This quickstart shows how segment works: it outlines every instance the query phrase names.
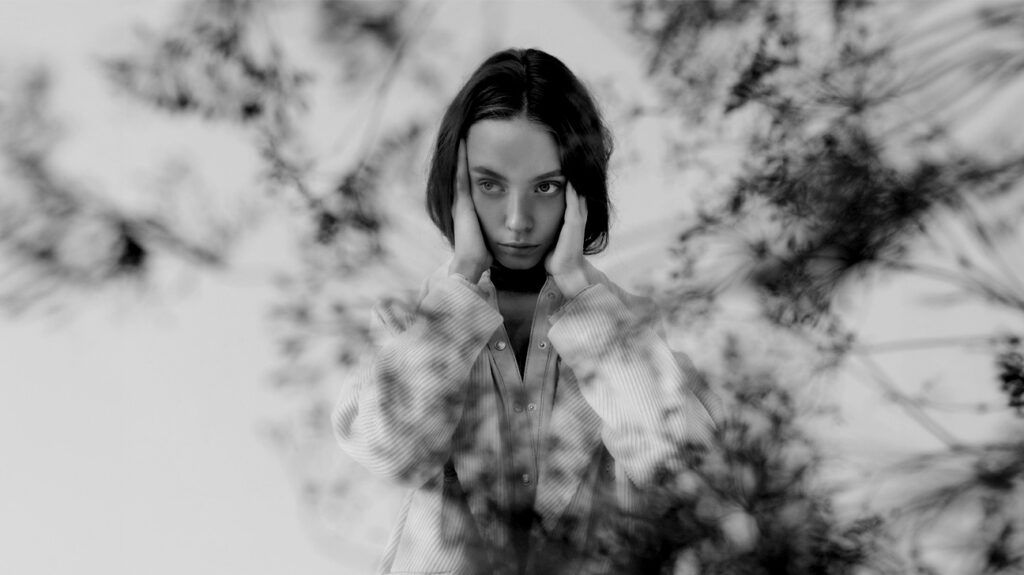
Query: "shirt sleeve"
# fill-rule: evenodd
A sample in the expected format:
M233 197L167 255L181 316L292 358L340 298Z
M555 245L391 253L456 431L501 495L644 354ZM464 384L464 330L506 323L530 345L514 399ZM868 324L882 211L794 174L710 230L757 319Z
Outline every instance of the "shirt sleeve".
M332 414L333 431L343 450L373 473L394 479L418 484L435 475L450 455L452 437L461 415L471 368L492 334L501 324L501 316L464 277L445 276L429 286L415 313L405 322L389 320L375 307L376 318L390 327L382 345L369 355L343 385L341 395Z
M552 315L549 338L565 364L572 370L582 395L602 421L602 439L607 449L639 488L658 482L660 473L676 468L681 462L682 450L693 444L710 445L715 425L709 411L695 393L703 387L685 356L673 352L655 328L661 320L652 314L637 314L629 308L604 284L594 284L584 290Z

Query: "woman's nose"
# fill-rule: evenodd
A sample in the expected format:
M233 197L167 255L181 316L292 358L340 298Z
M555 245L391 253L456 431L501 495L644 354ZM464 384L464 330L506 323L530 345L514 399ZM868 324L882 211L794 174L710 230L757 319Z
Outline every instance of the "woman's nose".
M528 202L523 198L519 197L515 194L512 194L508 201L506 209L506 226L510 231L517 232L528 232L532 227L532 218L529 212Z

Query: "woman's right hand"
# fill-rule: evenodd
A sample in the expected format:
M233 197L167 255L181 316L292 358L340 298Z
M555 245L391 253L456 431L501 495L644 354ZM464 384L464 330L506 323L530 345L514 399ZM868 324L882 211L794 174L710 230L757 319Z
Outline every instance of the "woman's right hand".
M459 146L456 177L454 184L455 189L452 213L454 225L454 257L449 268L449 273L459 273L472 283L476 283L484 271L491 266L492 256L485 242L470 190L468 163L465 141L461 140Z

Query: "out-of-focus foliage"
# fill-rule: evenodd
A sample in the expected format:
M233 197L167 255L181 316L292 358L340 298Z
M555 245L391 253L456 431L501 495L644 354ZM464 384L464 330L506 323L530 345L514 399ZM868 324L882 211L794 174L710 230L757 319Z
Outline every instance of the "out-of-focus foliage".
M307 87L313 78L310 73L293 68L277 41L259 24L266 8L263 4L249 0L220 0L213 2L184 4L174 25L162 31L137 30L139 48L129 55L109 58L104 65L110 81L126 93L170 113L193 114L211 120L230 122L248 128L264 164L268 191L293 190L304 198L317 219L329 218L308 182L312 161L302 139L299 123L308 105Z
M707 202L695 221L681 233L682 270L696 270L691 258L699 258L710 239L731 238L748 253L744 268L736 270L737 281L751 280L766 299L766 313L785 324L815 322L830 312L832 296L843 280L875 267L906 267L907 245L927 231L928 221L940 208L967 214L978 200L994 203L1019 190L1024 170L1024 150L1002 150L1004 157L994 159L990 149L968 154L952 139L941 134L951 126L902 114L929 89L930 72L918 69L906 75L902 67L915 63L895 61L893 42L879 31L878 17L850 3L836 2L832 34L804 30L829 24L804 3L770 2L632 2L633 27L654 45L650 58L656 77L669 86L665 98L687 124L738 124L747 128L746 158L740 175ZM948 76L981 68L982 78L963 81L1007 83L1018 69L1007 63L991 74L989 68L1003 62L1002 53L983 44L946 63ZM1011 8L977 10L975 32L996 35L1013 20ZM1020 310L1020 296L1003 290L974 286L981 294ZM700 82L707 94L686 90L711 58L721 78ZM990 243L1009 232L1004 226L977 226L979 239ZM908 139L907 134L927 133L927 140ZM990 31L983 26L1001 13Z
M1021 530L1020 519L1024 514L1024 499L1019 495L1024 487L1024 446L1018 436L1009 441L970 448L922 455L902 462L888 472L909 480L893 512L894 520L934 539L923 543L938 543L953 553L953 560L962 564L963 572L978 573L1019 573L1024 565L1024 534ZM911 555L921 557L923 545L921 539L911 539ZM933 566L932 572L944 572Z
M402 167L407 150L423 145L423 121L414 119L396 128L379 126L382 110L376 103L367 137L360 140L357 158L338 161L331 152L312 146L313 130L321 129L311 117L310 92L324 83L313 72L297 67L268 22L280 14L304 10L318 32L319 46L333 59L329 66L342 82L334 104L345 110L354 91L345 87L367 85L370 72L386 70L377 92L390 86L403 56L402 36L413 13L408 3L341 1L292 6L249 0L221 0L183 4L178 23L162 31L139 30L140 49L133 54L109 59L105 66L111 80L126 92L169 112L197 115L207 119L234 123L244 129L263 161L266 186L270 195L297 199L309 223L310 249L328 251L321 262L346 275L384 256L379 239L384 216L379 207L383 173L406 174ZM430 15L421 10L415 13L421 18ZM429 82L427 73L418 78Z
M383 208L399 190L420 185L420 156L429 136L423 126L434 122L442 101L432 102L435 70L419 53L406 51L410 30L419 37L427 30L410 24L427 24L437 3L338 1L314 3L279 3L254 0L179 1L166 25L135 28L130 47L101 58L95 71L137 115L143 112L216 132L215 138L234 137L258 159L257 173L240 175L239 184L250 187L253 201L269 198L275 207L296 215L293 240L301 259L293 273L276 277L281 301L269 311L282 362L270 378L280 392L285 415L267 426L267 437L279 448L303 493L308 512L321 513L335 475L323 479L315 473L338 454L326 418L336 396L338 371L351 364L368 339L366 326L368 294L355 288L361 272L377 267L402 275L401 264L390 262L382 236L389 221ZM240 208L223 222L206 209L205 195L223 197L231 190L209 190L196 184L193 165L154 157L153 165L168 165L157 185L137 195L156 205L152 213L122 208L107 190L92 190L48 162L59 142L58 120L50 117L47 98L49 78L41 72L20 83L0 86L0 139L2 146L0 209L0 291L6 311L35 311L50 305L64 310L77 294L111 288L122 277L147 282L157 260L169 255L219 269L232 265L229 249L240 234L256 229L250 214ZM394 89L426 88L420 93L430 112L387 109L385 98ZM282 35L278 27L313 31L309 36ZM120 171L120 165L95 166L96 170ZM322 520L316 516L309 524L316 533ZM438 50L444 43L427 37ZM413 80L403 81L407 67Z
M13 315L36 310L60 310L64 300L95 292L122 279L142 279L146 276L154 252L166 253L202 266L220 266L238 228L228 220L216 221L207 216L206 225L197 230L196 221L185 221L188 215L157 207L148 212L123 208L103 193L77 181L54 165L53 157L61 139L61 127L50 111L51 78L47 70L39 68L17 76L1 88L4 96L0 110L0 241L0 311ZM180 193L176 182L187 178L187 168L171 165L166 187L161 192Z
M247 0L183 3L173 24L162 30L136 29L136 48L129 53L104 59L101 70L120 92L163 112L234 126L262 160L261 182L266 193L298 205L308 222L310 249L330 252L317 257L344 274L383 256L379 236L384 216L376 206L383 173L408 173L395 165L407 165L406 150L422 145L423 129L417 122L386 130L384 137L363 139L359 158L333 163L310 144L309 95L315 76L295 66L268 24L275 10L287 10L285 6ZM13 313L49 307L60 309L69 297L88 291L98 291L120 278L146 279L154 255L167 254L206 266L221 267L248 214L239 214L238 222L216 219L203 212L202 190L192 186L190 166L170 161L165 176L151 194L158 205L151 213L123 208L107 191L90 189L56 167L51 159L60 143L59 120L51 116L48 106L50 77L40 69L5 83L0 119L4 195L0 204L0 247L5 253L0 291L4 310ZM345 78L361 68L364 75L390 61L399 30L396 18L407 13L405 3L324 2L309 9L321 28L322 42L333 50ZM380 43L378 53L368 54L367 43Z
M819 348L819 362L839 370L860 361L903 411L949 448L918 463L918 472L937 474L948 459L958 461L962 482L930 490L920 487L894 519L911 536L914 567L933 573L934 559L922 551L959 517L974 529L960 551L976 559L968 572L1015 573L1020 569L1022 517L1017 504L1024 495L1020 463L1024 458L1018 444L966 446L947 429L929 402L905 396L865 349L835 306L836 298L865 278L908 273L948 284L960 299L971 299L1020 321L1024 307L1024 275L1020 274L1020 218L1024 210L1024 146L1018 114L1003 100L1005 123L984 119L987 104L995 106L1024 79L1024 4L1018 2L942 3L727 1L676 2L637 0L627 5L633 32L647 44L651 74L663 89L664 103L656 110L682 125L681 133L709 132L736 139L743 166L724 185L702 198L699 211L680 231L674 280L666 289L681 318L714 321L725 295L744 289L755 296L762 316L770 323L808 338ZM984 342L995 358L999 380L995 383L1020 414L1020 333L995 334ZM675 144L700 160L699 145ZM965 231L953 239L951 229Z
M415 24L415 13L407 0L384 0L377 2L338 2L323 0L318 9L319 32L321 43L333 53L345 58L344 78L348 81L361 81L379 71L379 63L390 59L392 55L403 47L404 41L412 31Z
M195 112L207 118L243 122L286 122L306 105L302 87L311 79L307 73L290 69L279 46L270 38L254 30L259 16L257 3L249 0L226 0L190 5L182 10L181 20L164 34L140 28L137 32L140 51L129 56L113 57L106 64L106 70L113 82L127 92L171 112Z
M778 379L789 375L777 365L759 363L738 334L729 334L722 345L722 371L717 378L721 395L727 399L712 447L681 445L677 457L685 464L681 473L674 475L659 494L663 515L648 521L645 537L634 543L650 548L651 565L647 572L721 574L826 573L901 573L904 566L892 549L893 538L882 518L876 514L844 519L832 509L833 488L818 480L823 462L818 445L799 424L800 415L790 390Z
M1021 341L1019 337L1014 336L1006 338L1004 346L995 357L1001 382L1001 390L1007 394L1009 406L1015 408L1020 415L1024 410L1024 355L1021 348Z

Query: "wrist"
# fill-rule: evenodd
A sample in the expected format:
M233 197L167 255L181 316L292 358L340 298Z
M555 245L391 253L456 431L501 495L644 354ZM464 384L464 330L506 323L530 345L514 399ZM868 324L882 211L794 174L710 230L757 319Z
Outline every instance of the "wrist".
M473 264L457 261L453 261L450 265L448 270L449 274L458 274L462 276L470 282L474 284L478 282L485 268L478 264Z
M579 269L572 272L558 275L553 278L559 289L566 298L570 300L592 284L583 269Z

